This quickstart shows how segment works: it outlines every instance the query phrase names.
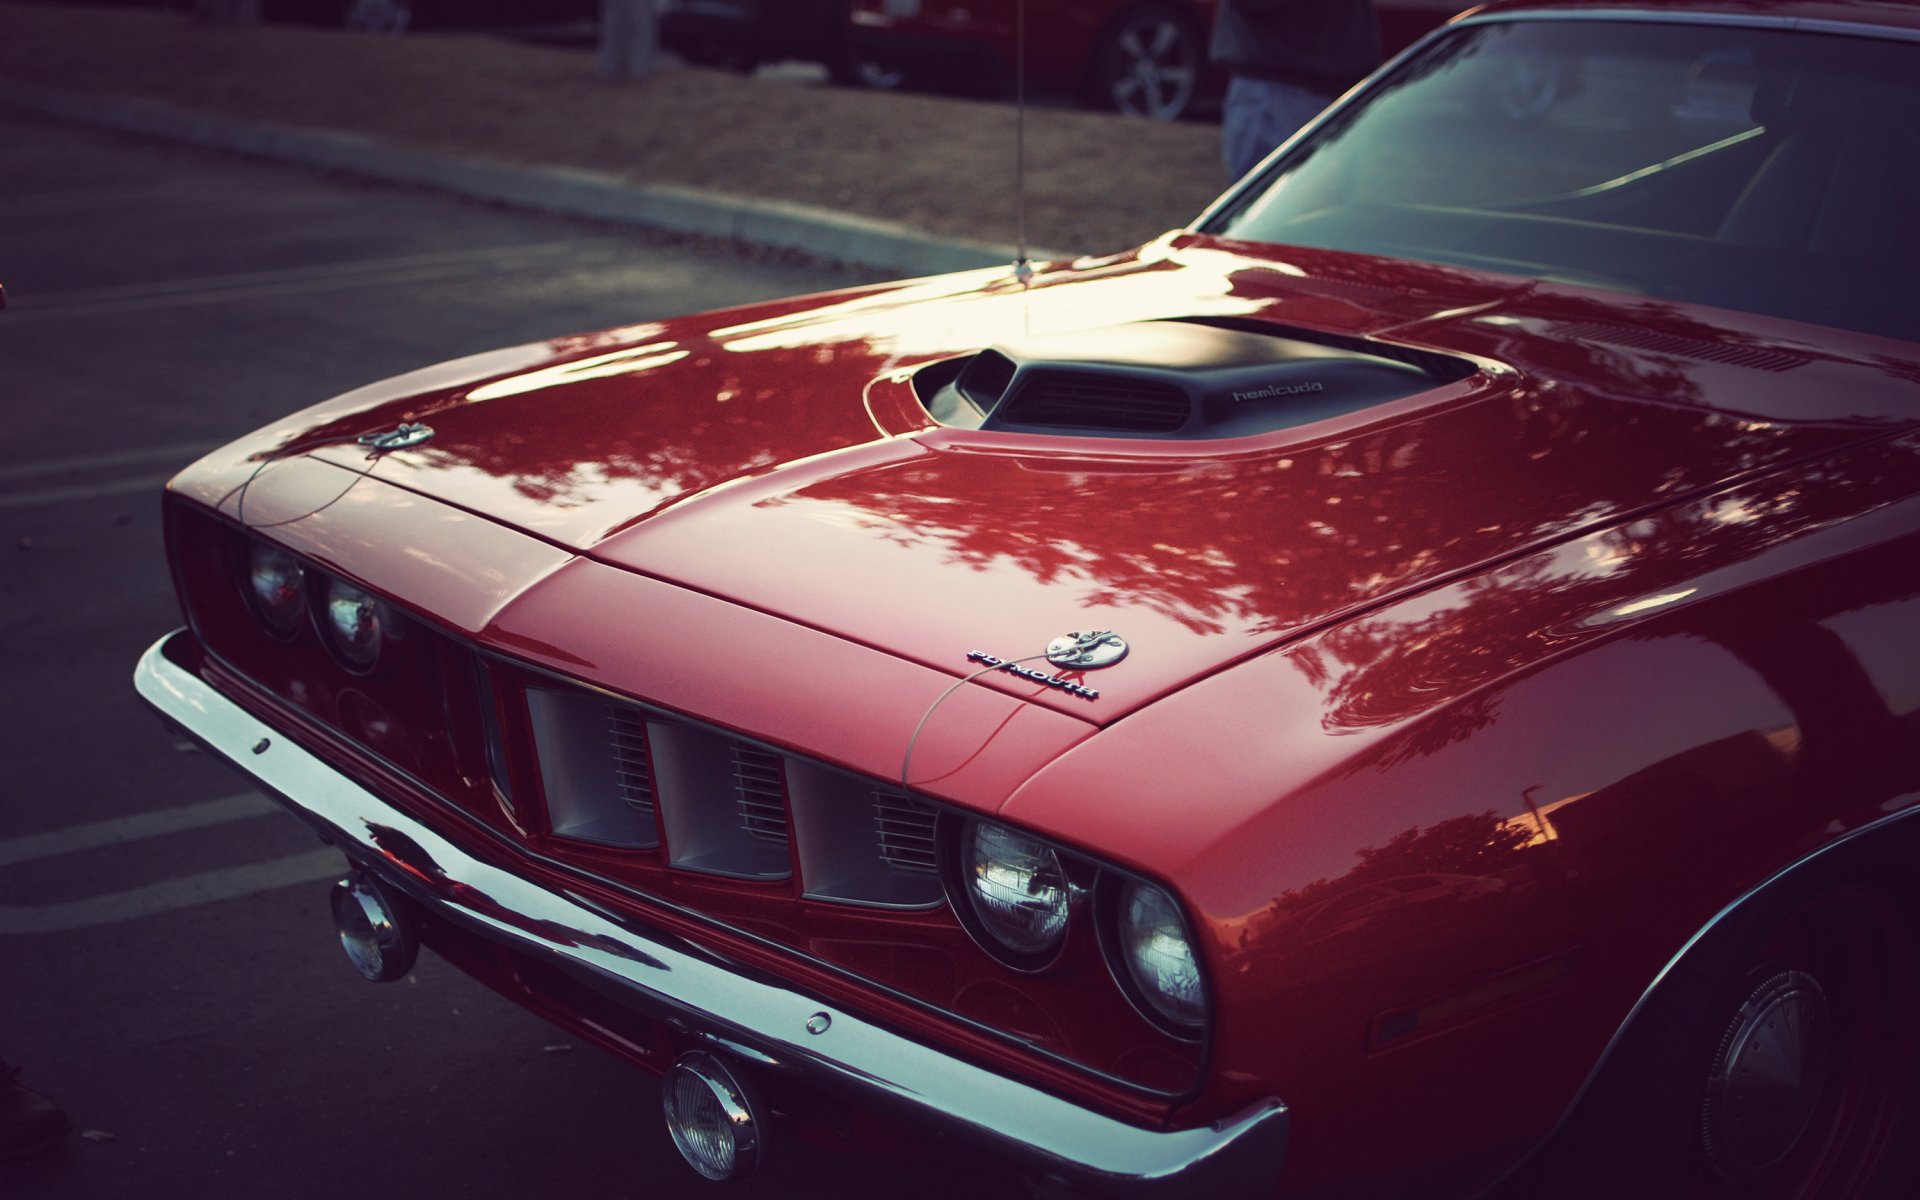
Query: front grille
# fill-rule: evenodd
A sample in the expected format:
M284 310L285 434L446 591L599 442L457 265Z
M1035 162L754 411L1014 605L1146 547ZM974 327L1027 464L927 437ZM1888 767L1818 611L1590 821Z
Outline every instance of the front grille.
M557 687L536 686L525 689L551 829L558 837L641 851L663 851L669 866L694 872L771 881L792 879L797 861L805 895L821 899L887 907L931 907L943 898L934 860L936 810L867 779L604 695Z

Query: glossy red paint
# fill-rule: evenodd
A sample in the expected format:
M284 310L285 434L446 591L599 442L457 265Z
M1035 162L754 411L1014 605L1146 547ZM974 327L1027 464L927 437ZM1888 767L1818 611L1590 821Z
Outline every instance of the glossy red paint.
M1118 267L1051 273L1027 296L999 291L942 306L942 326L929 337L919 296L890 293L812 309L799 319L655 328L581 355L571 344L534 369L354 410L329 405L325 420L283 435L299 441L416 418L434 423L435 442L371 462L353 445L321 447L315 457L513 524L583 555L717 595L948 672L976 648L1005 658L1034 653L1077 620L1126 630L1152 657L1101 686L1102 702L1005 683L1080 719L1110 722L1220 666L1443 579L1624 518L1644 507L1838 448L1908 420L1904 380L1889 375L1873 339L1810 344L1783 322L1559 291L1504 289L1460 271L1187 237ZM910 401L893 371L1018 335L1136 320L1198 316L1357 335L1486 364L1474 377L1359 414L1252 438L1160 444L929 429L900 419ZM1793 372L1771 373L1571 337L1656 328L1696 346L1738 348L1760 339L1792 358ZM957 498L1010 514L993 525L950 519ZM1512 465L1473 489L1458 484L1491 455ZM866 387L877 416L829 401ZM332 480L287 495L301 505L326 500ZM860 605L856 594L880 588L903 603ZM340 508L372 502L371 492L348 490ZM1737 406L1710 403L1737 387Z
M1912 649L1888 658L1878 639L1920 620L1915 441L1903 438L1829 461L1797 483L1723 492L1670 512L1636 532L1597 535L1334 629L1187 690L1077 748L1016 795L1002 812L1042 828L1071 818L1092 794L1107 798L1102 849L1196 884L1189 894L1214 943L1225 1007L1253 1019L1220 1032L1217 1055L1329 1088L1312 1103L1352 1137L1296 1146L1297 1180L1337 1178L1357 1153L1413 1173L1499 1131L1523 1143L1546 1134L1652 976L1732 897L1822 843L1915 803L1909 765L1896 749L1906 704L1881 694L1857 666L1863 655L1888 675L1917 665ZM1771 509L1791 522L1746 545L1718 542L1691 562L1670 549L1722 528L1729 513ZM1324 914L1383 881L1435 875L1485 886L1419 887L1343 923ZM1563 958L1570 967L1512 995L1485 992L1488 982ZM1172 760L1146 749L1204 729L1216 754ZM1475 1089L1473 1116L1429 1098L1484 1076L1502 1085ZM1438 1005L1443 1015L1383 1041L1380 1026ZM1660 566L1618 579L1608 562L1641 554ZM1284 846L1288 875L1261 869ZM1390 1146L1375 1142L1376 1123L1398 1131ZM1856 582L1842 591L1826 580L1836 568ZM1655 908L1631 905L1639 894L1663 897ZM1833 510L1865 514L1831 525Z
M1914 973L1879 961L1914 940L1913 902L1885 860L1909 861L1920 793L1920 344L1717 308L1459 268L1178 233L1127 255L1047 266L1029 287L988 271L679 319L481 356L343 396L212 455L173 483L168 512L174 570L211 682L419 820L515 859L527 877L580 893L992 1069L1142 1125L1199 1128L1277 1094L1297 1113L1285 1187L1344 1195L1473 1194L1550 1136L1621 1038L1656 1024L1708 954L1733 960L1695 1000L1724 1024L1727 990L1783 963L1825 978L1843 1069L1808 1119L1840 1158L1807 1151L1803 1180L1870 1173L1897 1120L1916 1050L1897 1015ZM808 898L798 877L745 882L673 869L660 851L585 844L548 824L524 688L557 683L636 704L939 802L950 820L992 816L1084 858L1076 882L1133 877L1166 883L1186 909L1211 997L1211 1028L1198 1044L1161 1033L1114 987L1082 906L1059 964L1031 975L1009 971L973 944L949 907L873 911ZM911 380L918 369L1001 342L1141 320L1211 321L1460 362L1459 377L1347 415L1242 438L1187 442L964 429L934 422ZM264 537L381 595L405 615L407 637L371 676L349 673L308 633L280 641L252 620L239 586L242 536ZM657 1070L677 1041L454 929L444 951L510 995ZM1082 679L1098 700L995 672L961 687L971 650L1014 659L1071 630L1109 628L1130 640L1128 660ZM370 458L351 439L407 420L432 424L431 443ZM492 683L505 767L490 765L476 662ZM1864 21L1883 7L1810 3L1766 12ZM1752 1195L1693 1164L1687 1194Z

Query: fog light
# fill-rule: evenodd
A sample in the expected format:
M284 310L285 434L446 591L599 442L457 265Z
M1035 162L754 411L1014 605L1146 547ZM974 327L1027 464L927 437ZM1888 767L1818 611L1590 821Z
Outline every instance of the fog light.
M760 1145L759 1126L742 1087L720 1061L707 1053L695 1051L681 1056L663 1078L663 1103L668 1129L679 1152L698 1173L709 1180L723 1181L745 1177L757 1163Z
M359 871L336 883L331 897L332 909L342 947L355 968L371 982L391 982L406 976L417 956L417 941L409 919L398 906L390 902L381 886Z

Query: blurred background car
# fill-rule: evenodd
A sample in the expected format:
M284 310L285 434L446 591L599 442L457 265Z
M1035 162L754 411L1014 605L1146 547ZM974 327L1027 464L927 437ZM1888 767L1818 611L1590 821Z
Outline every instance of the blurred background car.
M1027 5L1026 84L1036 91L1073 95L1088 107L1159 119L1180 118L1206 99L1217 100L1224 87L1207 63L1207 43L1215 6L1213 0L1032 0ZM1019 55L1018 22L1021 0L850 0L851 40L868 58L916 84L950 89L970 83L979 90L1002 90L1012 84Z
M374 32L401 33L411 29L543 23L578 20L597 16L599 0L261 0L261 17L276 22L337 26ZM180 7L190 7L190 0L181 0Z
M899 72L886 70L850 45L849 0L667 0L660 11L659 43L691 64L747 71L764 64L793 60L824 64L832 81L848 85L890 87L903 82Z
M1091 108L1165 120L1217 109L1225 76L1208 62L1208 43L1216 6L1213 0L1027 0L1026 83L1037 90L1071 94ZM1018 54L1016 25L1022 0L850 0L851 45L866 60L909 81L952 87L958 81L984 81L997 88L1011 84ZM1376 7L1386 54L1394 54L1466 6L1463 0L1379 0Z

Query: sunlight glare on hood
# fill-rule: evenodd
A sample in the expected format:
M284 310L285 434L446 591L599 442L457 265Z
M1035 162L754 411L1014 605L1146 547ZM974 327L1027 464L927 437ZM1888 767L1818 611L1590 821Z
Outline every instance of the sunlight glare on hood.
M677 343L669 341L624 349L500 379L473 389L467 395L468 401L485 401L518 395L586 380L638 373L664 366L688 357L690 351L675 348Z

